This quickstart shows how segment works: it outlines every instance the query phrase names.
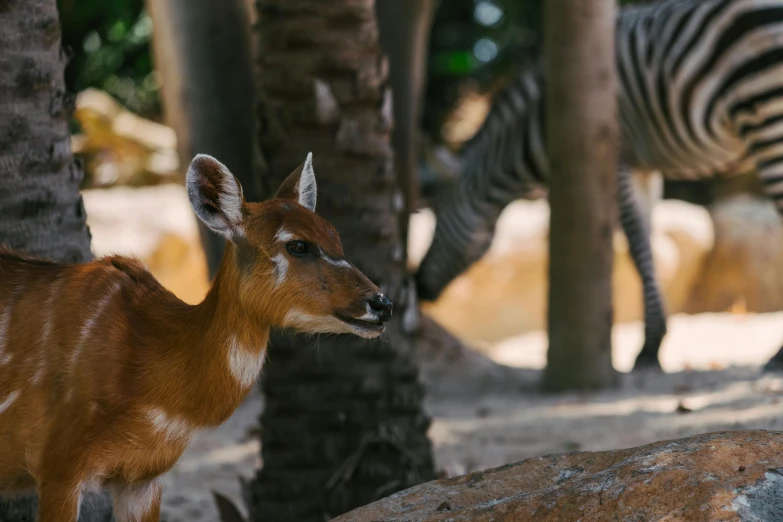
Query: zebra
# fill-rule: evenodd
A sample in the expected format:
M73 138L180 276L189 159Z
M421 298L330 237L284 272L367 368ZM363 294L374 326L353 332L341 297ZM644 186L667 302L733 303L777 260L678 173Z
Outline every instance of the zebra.
M669 180L696 180L757 170L765 191L783 217L783 0L661 0L655 3L625 7L618 12L615 37L621 153L618 162L618 207L620 224L628 240L630 253L642 281L644 301L645 341L633 368L660 368L658 353L667 328L664 306L654 271L649 227L633 193L633 172L660 172ZM506 205L548 185L549 167L545 151L544 90L545 80L540 60L533 60L495 97L483 125L460 151L460 172L433 204L437 219L433 240L414 277L420 299L435 300L446 285L485 253L493 238L495 222ZM766 370L783 369L783 348L765 365Z

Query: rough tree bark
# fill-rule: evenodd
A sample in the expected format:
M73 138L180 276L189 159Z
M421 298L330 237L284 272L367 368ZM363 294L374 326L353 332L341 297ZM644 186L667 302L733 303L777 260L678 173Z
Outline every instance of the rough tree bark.
M260 187L254 168L257 157L254 153L255 147L253 103L253 85L250 40L250 25L246 0L147 0L148 11L153 21L153 45L156 67L162 79L162 100L166 121L177 133L180 164L185 168L196 153L205 153L214 156L229 167L242 183L247 198L256 199L260 197ZM199 221L202 242L205 249L210 276L214 275L221 258L225 240L211 232Z
M61 50L59 21L55 0L12 0L0 4L0 243L33 254L71 263L91 260L90 238L79 188L83 173L72 157L67 123L75 98L66 92L64 81L65 58ZM36 520L37 498L34 494L0 500L0 522L32 522ZM103 522L113 520L107 495L87 495L82 503L80 522Z
M408 224L410 215L418 208L419 190L418 164L419 160L420 119L424 94L429 37L435 6L434 0L377 0L376 9L382 48L390 63L390 83L393 94L393 107L394 127L392 137L401 195L404 199L404 212L400 213L400 230L404 255L407 259Z
M543 385L550 390L601 388L612 385L617 379L611 363L613 230L616 214L618 143L614 49L615 0L551 0L545 3L545 52L547 139L551 170L549 201L551 206L550 257L550 280L548 310L549 347Z
M383 289L395 303L394 318L381 340L369 341L350 336L333 336L316 339L274 333L261 385L267 401L261 418L263 467L252 484L253 520L268 522L319 522L434 477L431 443L426 434L430 421L423 411L423 391L411 348L411 341L402 331L400 323L408 286L398 220L402 207L393 203L397 184L390 141L392 126L391 90L387 84L388 64L379 47L373 0L259 0L257 85L263 97L260 107L261 148L265 153L269 171L264 180L266 195L312 150L318 187L318 212L335 225L341 235L346 256Z

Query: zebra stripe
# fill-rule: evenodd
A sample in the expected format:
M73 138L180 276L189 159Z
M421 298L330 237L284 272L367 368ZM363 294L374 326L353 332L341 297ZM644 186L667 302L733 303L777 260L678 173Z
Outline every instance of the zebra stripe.
M622 228L628 238L630 251L644 286L646 342L636 364L657 364L658 349L667 329L664 308L654 274L648 234L631 189L631 170L660 171L671 180L691 180L730 175L756 167L766 192L783 214L783 0L662 0L655 3L621 9L616 24L616 62L618 74L618 116L621 133L621 155L619 159L618 200ZM511 201L527 197L535 186L547 186L549 176L544 139L544 80L540 64L525 68L494 100L483 126L461 151L461 175L434 201L437 222L432 244L415 275L422 299L435 299L447 284L485 253L491 242L497 217Z

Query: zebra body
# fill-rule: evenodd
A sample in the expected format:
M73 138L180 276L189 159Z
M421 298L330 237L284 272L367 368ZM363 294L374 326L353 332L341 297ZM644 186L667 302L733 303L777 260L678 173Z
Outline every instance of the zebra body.
M632 171L659 171L673 180L693 180L757 169L768 195L774 200L779 211L783 211L783 0L662 0L656 3L622 9L616 23L616 62L618 77L618 114L621 133L621 155L619 159L618 202L621 224L628 238L630 251L644 285L646 340L636 364L657 364L658 348L666 332L665 312L655 277L647 227L634 197L630 176ZM535 187L548 184L548 163L545 144L544 81L540 63L527 68L495 98L483 126L461 151L461 173L435 203L437 222L433 242L416 275L421 298L435 299L450 281L483 255L491 243L495 222L508 202L525 197Z

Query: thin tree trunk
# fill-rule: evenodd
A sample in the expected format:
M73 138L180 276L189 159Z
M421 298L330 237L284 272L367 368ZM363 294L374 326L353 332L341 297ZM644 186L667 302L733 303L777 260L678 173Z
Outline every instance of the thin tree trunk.
M419 190L419 178L418 173L420 142L420 119L425 86L428 44L435 6L434 0L377 0L376 8L382 48L390 61L390 83L393 95L394 128L392 137L403 209L400 215L400 230L404 257L407 258L408 223L410 214L418 208Z
M165 119L177 134L180 164L184 169L196 153L212 154L229 167L242 183L247 198L260 197L260 186L255 171L255 153L252 71L250 44L250 25L246 0L147 0L148 11L153 21L153 44L156 68L162 78L162 97ZM205 249L210 276L214 276L221 258L225 240L210 231L199 222L202 240Z
M548 155L551 162L550 204L551 208L550 257L550 280L548 310L549 350L543 385L550 390L603 388L612 385L617 379L611 363L613 230L616 214L618 139L614 53L615 0L549 0L545 5L545 74L548 79L546 97Z
M264 97L261 104L261 141L269 169L265 182L266 196L312 150L318 188L318 212L337 227L347 256L395 301L394 317L382 339L369 342L352 336L332 336L315 339L274 333L262 381L266 407L261 417L263 467L252 484L253 520L268 522L319 522L434 477L432 449L426 434L430 422L423 410L423 390L408 337L401 331L400 318L404 313L405 262L401 255L399 212L392 203L397 184L390 141L392 120L387 62L379 48L373 0L259 0L259 88Z
M59 20L55 0L18 0L4 3L0 10L0 244L32 254L70 262L83 262L91 259L90 238L79 188L83 173L72 157L67 123L75 98L66 92L64 81L65 58L61 52ZM32 522L36 520L37 498L34 494L0 500L0 522ZM86 495L82 503L80 522L103 522L113 520L107 495Z

